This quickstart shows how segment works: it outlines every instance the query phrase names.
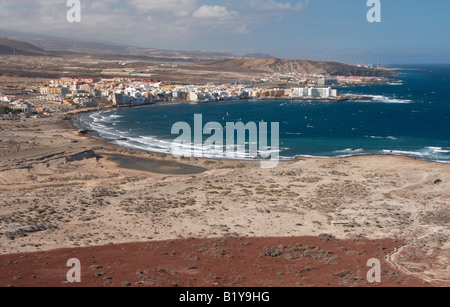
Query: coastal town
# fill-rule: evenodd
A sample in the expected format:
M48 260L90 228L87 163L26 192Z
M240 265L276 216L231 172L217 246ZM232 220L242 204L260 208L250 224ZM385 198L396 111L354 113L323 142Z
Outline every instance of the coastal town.
M3 119L8 118L17 118L21 116L51 116L57 113L89 108L121 107L175 102L180 103L201 103L247 99L282 99L339 101L345 99L334 87L339 87L351 84L362 84L368 82L381 82L385 78L367 77L341 77L329 78L319 75L293 74L285 75L276 74L272 77L292 85L288 87L276 88L263 86L265 82L274 81L266 79L257 79L253 82L240 84L221 84L211 83L204 85L182 84L175 84L155 79L126 77L106 78L71 78L67 77L34 84L26 87L6 88L6 92L0 94L0 115Z

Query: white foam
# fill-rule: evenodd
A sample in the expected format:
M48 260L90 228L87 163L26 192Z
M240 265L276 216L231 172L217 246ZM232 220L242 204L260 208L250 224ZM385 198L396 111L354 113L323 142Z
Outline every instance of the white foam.
M390 103L405 104L414 103L414 101L405 99L400 99L392 97L388 97L383 95L375 95L357 94L345 94L348 96L359 96L368 97L372 98L372 101L359 100L361 101L359 102L371 102Z
M360 148L356 148L352 149L351 148L347 148L347 149L335 151L335 152L339 153L340 152L347 152L358 153L365 152L365 150Z
M394 150L383 150L384 153L396 155L406 155L419 156L423 156L426 154L419 152L410 151Z
M450 153L450 149L445 149L441 147L426 147L426 149L435 152L433 153L438 153L439 155L439 153L443 154Z
M450 161L438 160L434 162L445 164L450 164Z
M393 136L382 137L378 136L370 136L370 138L375 139L388 139L393 140L397 140L399 139Z
M398 99L381 95L367 95L368 97L372 97L374 102L391 103L395 103L404 104L413 103L413 101L412 100Z

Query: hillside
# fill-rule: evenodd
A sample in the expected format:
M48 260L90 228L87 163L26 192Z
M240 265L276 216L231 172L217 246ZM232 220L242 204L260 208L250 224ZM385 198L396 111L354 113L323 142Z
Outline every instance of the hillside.
M385 77L396 76L396 74L392 72L384 70L372 69L365 68L352 65L335 62L312 61L304 60L291 60L271 58L272 59L238 59L226 60L204 64L205 67L209 67L209 69L214 69L228 71L258 72L279 73L298 73L319 74L335 76L339 75L344 76L368 76Z
M34 45L24 42L17 41L8 39L0 39L0 55L25 55L29 56L38 55L44 55L45 51L42 49Z

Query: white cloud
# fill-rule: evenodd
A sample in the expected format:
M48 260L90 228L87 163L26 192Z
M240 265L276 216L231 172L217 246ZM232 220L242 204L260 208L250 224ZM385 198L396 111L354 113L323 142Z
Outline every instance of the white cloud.
M215 5L210 5L211 0L98 0L92 1L82 0L82 23L68 23L66 19L68 9L66 0L0 0L0 18L1 22L0 27L12 30L79 39L86 41L109 41L117 43L130 44L161 48L173 48L182 49L189 44L193 46L206 42L223 41L222 37L228 37L232 35L249 35L257 27L265 23L269 23L302 8L303 1L293 3L279 0L232 0L214 1Z
M302 10L306 6L309 1L309 0L302 1L298 1L295 5L290 2L279 2L275 0L250 0L250 4L252 8L257 10L272 11L297 11Z
M198 6L198 0L137 0L130 0L129 3L131 6L141 11L149 13L154 12L168 12L178 16L187 16L191 14Z
M233 11L228 11L227 7L221 6L214 6L204 5L200 7L199 6L198 10L193 13L193 17L198 18L206 18L225 19L229 19L234 17L238 15L238 13Z

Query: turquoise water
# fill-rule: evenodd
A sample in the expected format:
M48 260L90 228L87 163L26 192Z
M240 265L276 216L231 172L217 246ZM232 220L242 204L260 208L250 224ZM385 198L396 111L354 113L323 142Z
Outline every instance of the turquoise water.
M116 140L122 138L128 139L114 142L124 146L158 152L171 153L171 143L177 136L171 135L172 125L182 120L194 127L194 114L203 114L203 124L214 120L225 126L227 122L280 122L280 156L284 159L291 159L296 156L335 157L370 154L391 154L408 156L450 164L450 65L403 67L397 82L388 85L355 87L339 89L340 93L373 96L375 101L329 102L295 101L239 101L192 105L181 104L175 105L160 105L112 110L84 115L78 119L83 127L96 131L100 137Z

